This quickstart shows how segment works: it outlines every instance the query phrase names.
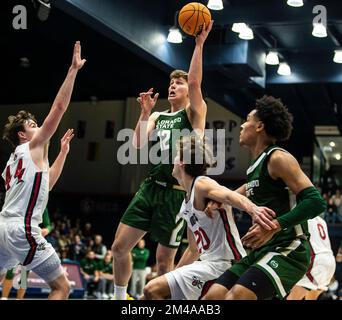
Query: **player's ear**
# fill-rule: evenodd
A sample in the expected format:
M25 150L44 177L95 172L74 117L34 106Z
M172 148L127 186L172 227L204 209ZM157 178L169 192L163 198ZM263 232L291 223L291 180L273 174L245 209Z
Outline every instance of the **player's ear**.
M19 139L26 139L26 135L24 131L19 131L17 134Z
M257 126L257 127L256 131L259 132L265 129L263 128L265 127L263 122L262 121L258 121Z

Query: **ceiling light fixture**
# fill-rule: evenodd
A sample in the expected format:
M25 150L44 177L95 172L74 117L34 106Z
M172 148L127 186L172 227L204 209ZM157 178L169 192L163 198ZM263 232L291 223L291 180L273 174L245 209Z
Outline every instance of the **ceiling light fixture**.
M243 29L247 28L247 27L246 23L233 23L232 27L232 31L238 33L240 33Z
M266 64L273 65L277 65L279 64L279 60L278 53L275 51L270 51L267 55L265 60Z
M222 10L224 8L223 5L223 1L221 0L209 0L207 6L209 9L216 10Z
M321 23L314 23L313 26L314 26L313 28L312 35L316 37L323 38L323 37L327 37L327 31L325 26Z
M182 35L178 28L177 27L173 27L169 29L169 33L167 39L168 42L171 43L182 43Z
M303 0L287 0L287 4L290 6L295 7L300 7L304 5Z
M342 50L335 50L335 52L333 60L336 63L342 63Z
M171 43L182 43L182 35L180 31L177 26L177 19L179 11L176 11L174 17L174 25L169 29L169 33L167 39L168 42Z
M285 62L281 62L279 65L279 67L277 71L278 74L282 76L290 76L291 74L291 69L289 65Z
M239 34L239 38L245 40L250 40L254 39L254 34L252 29L247 26L244 28L243 28Z

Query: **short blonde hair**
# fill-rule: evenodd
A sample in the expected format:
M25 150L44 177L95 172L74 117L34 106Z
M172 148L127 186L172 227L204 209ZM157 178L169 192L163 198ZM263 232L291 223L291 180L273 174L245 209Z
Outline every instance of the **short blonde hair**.
M188 80L188 73L182 70L175 70L171 72L170 76L170 80L176 78L182 78L186 80L187 82Z

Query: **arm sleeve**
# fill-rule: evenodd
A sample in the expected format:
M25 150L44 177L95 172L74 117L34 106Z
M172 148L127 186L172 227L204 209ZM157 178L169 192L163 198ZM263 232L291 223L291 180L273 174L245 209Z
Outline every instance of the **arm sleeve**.
M43 220L42 224L44 228L47 228L51 233L52 227L52 226L49 216L48 210L46 207L43 213Z
M296 195L297 204L294 208L277 219L282 229L292 227L305 221L314 218L320 214L326 209L327 205L326 201L324 201L317 189L314 187L308 187Z

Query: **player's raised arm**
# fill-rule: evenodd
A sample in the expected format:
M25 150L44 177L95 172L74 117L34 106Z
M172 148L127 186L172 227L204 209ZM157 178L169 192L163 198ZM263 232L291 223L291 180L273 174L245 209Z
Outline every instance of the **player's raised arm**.
M59 178L61 173L64 166L65 161L70 149L70 142L74 136L73 129L68 129L67 131L61 140L61 147L60 152L53 164L49 170L49 190L51 190Z
M54 101L50 111L48 115L44 121L41 127L37 131L30 142L30 149L34 148L40 145L44 145L52 136L55 132L58 126L63 115L67 109L70 102L71 97L73 90L74 84L78 70L81 69L86 61L85 59L81 59L81 46L79 41L77 41L74 46L74 50L73 54L72 63L68 71L68 73Z
M209 25L205 25L201 33L196 36L196 42L195 47L191 61L189 69L188 77L189 95L190 103L189 108L190 114L190 120L194 129L204 129L204 125L207 108L206 104L203 99L201 88L203 68L203 49L204 43L213 25L213 21L210 21Z

